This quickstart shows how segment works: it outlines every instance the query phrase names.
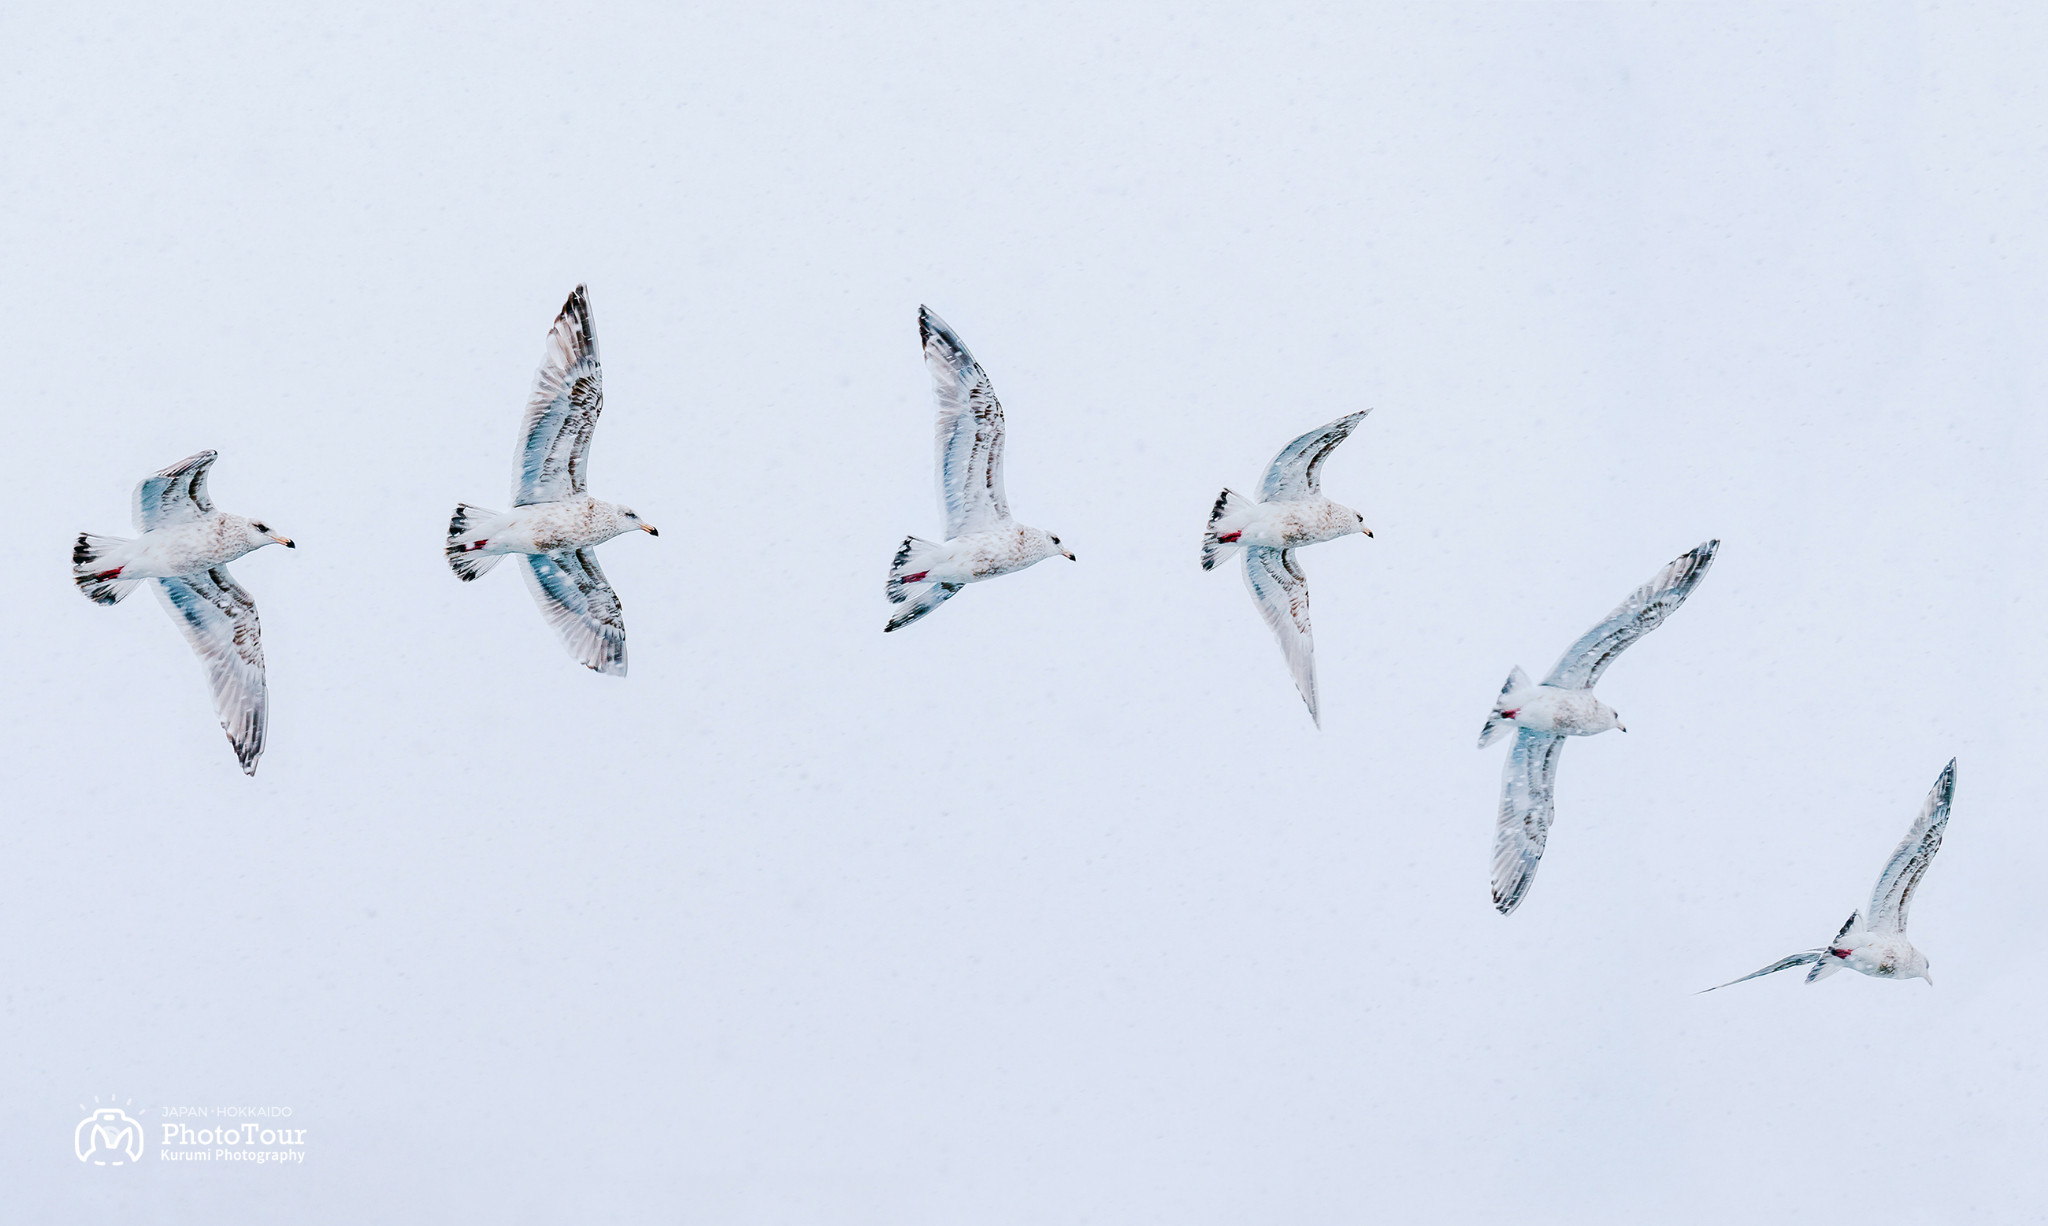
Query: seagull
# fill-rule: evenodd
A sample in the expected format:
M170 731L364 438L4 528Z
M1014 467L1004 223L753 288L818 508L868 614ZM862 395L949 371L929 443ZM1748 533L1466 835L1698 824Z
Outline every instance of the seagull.
M157 594L207 668L217 714L245 774L253 776L264 749L267 723L267 694L258 615L252 598L229 574L226 564L273 542L294 549L295 543L259 520L216 510L207 492L207 476L218 452L206 449L139 482L133 497L133 518L140 537L132 539L80 533L73 548L73 577L80 590L96 603L112 606L145 580L155 580Z
M1513 733L1518 735L1505 765L1492 872L1494 906L1504 915L1513 912L1528 890L1542 855L1553 816L1553 792L1558 758L1566 736L1591 736L1610 729L1627 730L1614 710L1593 696L1592 687L1621 651L1657 627L1686 600L1713 560L1720 541L1711 539L1673 561L1567 649L1541 685L1532 686L1521 668L1512 669L1478 740L1483 749Z
M461 580L474 581L511 553L523 556L526 582L547 621L555 628L572 658L598 673L623 677L627 672L625 634L619 599L600 569L593 547L632 530L660 535L630 508L595 498L586 492L588 447L603 405L601 368L586 287L579 285L570 295L549 332L525 416L512 494L513 510L504 513L459 503L449 525L445 551L450 567Z
M889 602L908 605L890 617L883 632L894 632L931 612L971 583L1018 571L1056 555L1076 560L1057 536L1016 522L1011 515L1004 487L1002 456L1005 438L1004 414L987 375L955 333L927 307L920 306L919 323L924 357L937 400L937 477L947 536L943 544L909 535L895 554L884 586Z
M1257 503L1225 488L1214 504L1202 541L1201 566L1207 572L1236 548L1245 548L1245 581L1260 612L1273 631L1314 722L1320 727L1306 580L1294 554L1298 548L1355 533L1373 537L1361 514L1320 495L1320 468L1330 451L1347 438L1370 410L1362 410L1301 436L1282 449L1268 467Z
M1703 991L1710 991L1800 965L1812 964L1805 981L1811 985L1845 967L1876 978L1921 979L1932 985L1928 959L1906 939L1907 917L1912 895L1941 845L1954 789L1955 761L1951 759L1928 795L1917 818L1889 860L1872 893L1867 914L1854 911L1827 946L1796 953L1752 973Z

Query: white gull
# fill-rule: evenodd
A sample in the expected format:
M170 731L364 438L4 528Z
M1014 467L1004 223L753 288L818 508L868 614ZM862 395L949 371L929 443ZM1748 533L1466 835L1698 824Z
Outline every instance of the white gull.
M1482 730L1479 745L1482 749L1513 733L1518 734L1504 769L1492 872L1493 903L1503 915L1511 913L1526 894L1542 855L1553 816L1555 773L1564 738L1625 728L1616 713L1592 694L1593 686L1620 652L1655 628L1683 603L1710 565L1720 542L1711 539L1673 561L1567 649L1541 685L1532 686L1519 666L1511 672Z
M893 558L885 583L885 595L891 603L908 605L891 616L883 630L888 633L914 622L960 592L965 585L1021 570L1055 555L1076 560L1055 535L1016 522L1011 516L1004 486L1002 458L1006 430L1004 414L987 375L953 331L928 308L920 306L919 321L923 352L938 404L936 435L938 492L946 520L944 543L907 536Z
M1814 983L1845 967L1873 977L1906 979L1918 977L1932 985L1928 959L1906 939L1907 914L1913 893L1941 845L1954 790L1955 761L1951 759L1928 795L1917 818L1889 860L1873 890L1867 911L1854 911L1828 945L1791 955L1752 973L1703 991L1710 991L1800 965L1811 965L1805 982Z
M549 332L522 428L510 513L459 503L447 531L446 554L452 570L464 581L475 580L507 555L519 554L527 564L522 573L540 609L573 658L598 673L624 677L627 670L625 634L620 601L599 566L593 547L633 530L659 535L630 508L595 498L586 492L588 447L603 405L601 368L586 288L580 285L570 295Z
M218 454L206 449L138 483L133 498L133 518L140 537L131 539L81 533L74 544L73 575L82 593L101 605L115 605L144 580L154 580L159 598L178 623L207 671L217 713L244 772L252 777L266 743L267 690L258 616L252 597L229 575L226 564L270 543L296 547L259 520L216 510L207 492L207 475Z
M1370 410L1361 410L1299 437L1280 451L1268 467L1257 503L1225 488L1214 503L1203 537L1201 559L1205 572L1238 548L1245 549L1245 580L1257 607L1275 636L1313 721L1320 727L1306 578L1294 555L1298 548L1356 533L1373 537L1361 514L1320 494L1320 467L1330 452L1349 435Z

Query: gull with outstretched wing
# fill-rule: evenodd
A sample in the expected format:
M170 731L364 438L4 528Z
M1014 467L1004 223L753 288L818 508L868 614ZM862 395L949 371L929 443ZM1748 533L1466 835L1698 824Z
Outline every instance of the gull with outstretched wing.
M1711 539L1673 561L1570 647L1541 684L1532 686L1520 667L1513 668L1483 728L1478 746L1485 748L1513 734L1516 739L1504 769L1492 870L1492 891L1495 907L1504 915L1512 912L1524 898L1544 851L1553 817L1555 774L1564 738L1625 728L1615 711L1593 695L1593 687L1620 652L1658 626L1683 603L1712 563L1719 541Z
M1206 572L1240 547L1245 551L1244 574L1255 605L1275 636L1313 721L1320 726L1306 580L1295 555L1299 548L1356 533L1373 537L1361 514L1320 494L1320 467L1331 451L1349 436L1370 410L1361 410L1300 436L1281 450L1268 467L1257 502L1225 488L1214 503L1202 540L1201 563Z
M595 498L587 492L588 450L603 404L602 373L586 287L579 285L570 295L549 332L522 428L510 512L498 512L467 504L457 505L447 532L445 551L451 570L464 581L476 580L509 554L522 555L526 582L543 614L573 658L598 673L623 677L627 670L625 632L619 599L596 561L595 546L634 530L660 535L630 508Z
M891 616L883 630L890 633L925 616L970 584L1021 570L1053 556L1076 559L1055 535L1015 522L1009 509L1003 479L1004 414L988 376L954 332L927 307L920 307L919 323L925 363L932 380L938 407L936 442L939 497L946 523L943 543L908 535L894 555L884 585L888 601L905 606Z
M217 713L244 772L253 776L266 743L267 691L259 621L252 597L231 577L226 564L268 544L295 545L259 520L216 510L207 492L207 477L218 453L207 449L139 482L133 498L133 518L140 537L126 538L80 534L73 545L73 578L82 592L96 603L113 606L145 580L153 580L159 597L206 668Z
M1867 908L1853 912L1827 945L1793 954L1745 976L1702 991L1710 991L1800 965L1811 966L1805 982L1814 983L1845 967L1873 977L1906 979L1918 977L1932 985L1929 960L1906 938L1907 915L1912 896L1942 843L1953 797L1956 762L1951 759L1930 791L1912 827L1895 850L1875 885Z

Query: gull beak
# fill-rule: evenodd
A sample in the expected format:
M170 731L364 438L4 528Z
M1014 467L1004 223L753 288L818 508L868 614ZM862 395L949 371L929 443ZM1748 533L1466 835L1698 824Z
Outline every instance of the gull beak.
M642 523L639 528L652 536L659 537L659 532L654 526Z
M1369 538L1374 538L1374 533L1368 528L1361 527L1361 533Z
M1077 561L1077 559L1071 551L1062 546L1059 551L1064 557L1071 561Z
M1933 982L1931 974L1928 970L1923 970L1921 976L1928 986L1933 986Z
M1625 733L1628 731L1625 725L1617 721L1617 728Z
M275 534L270 534L269 539L288 548L295 548L295 544L293 540L287 537Z

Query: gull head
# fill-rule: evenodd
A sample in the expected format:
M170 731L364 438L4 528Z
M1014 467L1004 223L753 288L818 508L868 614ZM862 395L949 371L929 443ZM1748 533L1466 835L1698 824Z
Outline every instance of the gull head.
M628 507L620 506L617 510L625 530L640 530L658 538L659 532L655 527L643 521L639 515Z
M1594 710L1589 721L1589 731L1595 733L1611 729L1617 729L1625 733L1627 729L1616 711L1603 702L1593 699Z
M1077 560L1074 554L1062 545L1059 537L1049 533L1045 534L1051 550L1058 553L1071 561Z
M244 541L250 551L273 543L280 544L288 548L295 548L295 541L276 532L264 522L246 517L236 517L241 519L244 535Z
M1374 534L1366 524L1362 514L1347 506L1332 501L1328 502L1329 530L1331 537L1346 535L1355 532L1371 539ZM1351 522L1347 523L1341 518L1346 515L1351 516Z

